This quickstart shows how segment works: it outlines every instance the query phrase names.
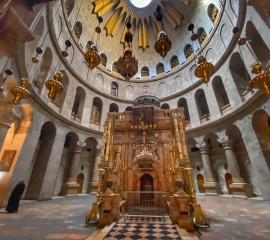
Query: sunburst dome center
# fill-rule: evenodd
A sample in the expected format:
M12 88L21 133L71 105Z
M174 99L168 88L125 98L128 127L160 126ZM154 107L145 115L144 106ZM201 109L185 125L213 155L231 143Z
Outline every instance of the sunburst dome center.
M130 0L130 1L132 4L133 5L138 8L143 8L147 6L151 3L152 0Z

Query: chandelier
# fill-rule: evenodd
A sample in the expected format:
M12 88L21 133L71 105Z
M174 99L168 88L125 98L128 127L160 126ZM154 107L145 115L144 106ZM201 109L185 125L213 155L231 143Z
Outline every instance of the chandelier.
M87 45L87 50L85 54L84 53L84 58L89 68L92 70L96 67L101 63L101 59L99 54L98 51L98 46L100 39L101 28L100 25L103 21L103 19L100 15L98 18L99 26L96 27L93 35L92 40L93 40L96 32L97 37L96 42L96 44Z
M246 45L248 49L256 60L256 63L251 66L252 70L252 73L256 75L251 79L249 84L252 89L258 89L262 91L266 96L270 96L270 72L264 70L262 65L256 55L251 48L249 43L248 39L244 38L240 38L237 43L241 46Z
M21 101L22 99L29 98L31 94L30 95L29 86L29 80L25 78L22 78L21 81L20 85L16 86L15 85L12 89L11 87L10 93L14 96L14 100L13 101L14 105L18 105Z
M117 69L118 73L122 76L127 80L130 80L138 71L138 60L134 57L136 56L132 56L132 47L133 35L130 31L131 27L131 23L129 22L127 22L126 27L127 27L127 31L125 35L125 41L124 45L123 56L120 56L120 57L117 62Z
M164 29L158 33L157 39L155 43L155 49L157 53L158 53L164 58L167 54L171 48L172 44L170 39L168 37ZM162 26L162 19L161 6L158 5L156 9L156 14L155 12L156 18L156 19L161 26Z
M56 72L52 79L47 80L45 84L46 88L49 90L48 95L49 99L51 100L55 100L57 94L62 92L64 87L63 86L61 82L63 76L61 72Z
M203 83L207 84L210 80L211 77L214 73L214 66L212 63L208 62L204 56L200 55L198 58L198 62L197 60L198 65L195 70L195 76L201 79ZM194 24L190 23L192 24L189 24L188 29L191 33L192 31L191 41L194 42L196 41L198 47L199 47L198 40L198 36L194 31Z

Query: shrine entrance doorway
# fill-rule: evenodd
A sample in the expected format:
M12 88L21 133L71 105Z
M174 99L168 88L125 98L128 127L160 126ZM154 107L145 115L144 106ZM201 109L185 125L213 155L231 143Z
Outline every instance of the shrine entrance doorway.
M149 174L144 174L140 179L141 201L142 206L153 206L154 198L154 193L153 195L154 188L154 184L153 177Z

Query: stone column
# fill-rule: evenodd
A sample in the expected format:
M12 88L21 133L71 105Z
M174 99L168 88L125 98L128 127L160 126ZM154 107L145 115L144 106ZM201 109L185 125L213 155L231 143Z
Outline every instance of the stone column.
M204 141L200 144L195 145L200 149L200 152L201 156L204 172L205 180L204 185L206 193L207 194L217 194L217 183L214 177L212 168L210 160L210 157L208 153L208 146Z
M97 192L98 186L99 177L98 174L99 167L98 167L100 163L101 153L101 149L103 148L99 148L97 149L96 150L96 154L93 166L93 170L92 179L90 181L90 192L93 193Z
M270 171L267 164L262 150L255 131L253 128L252 123L252 116L248 116L246 117L240 121L236 122L237 127L238 127L241 132L243 140L245 144L249 157L250 160L253 167L256 178L257 183L259 188L260 188L262 195L262 197L266 200L270 200L270 186L269 188L270 180Z
M228 165L229 172L231 173L233 180L233 182L229 187L233 195L244 196L242 195L248 196L252 196L251 188L249 184L247 184L241 176L240 169L237 157L235 152L233 148L233 144L231 140L227 137L218 140L222 145L223 146Z
M81 163L80 161L82 148L85 146L85 143L77 142L77 143L74 150L73 155L71 166L70 170L69 177L66 184L66 195L75 194L79 193L78 192L79 185L77 182L77 177L79 173L80 169Z

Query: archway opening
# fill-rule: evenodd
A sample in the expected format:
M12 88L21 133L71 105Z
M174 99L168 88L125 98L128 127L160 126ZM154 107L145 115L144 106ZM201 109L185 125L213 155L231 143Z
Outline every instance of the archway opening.
M85 174L81 173L77 176L77 183L79 184L78 193L81 194L83 190L84 179L84 175Z
M198 189L200 193L205 193L204 183L204 179L203 175L199 174L198 173L197 178Z
M231 194L231 191L230 186L233 182L233 179L231 174L230 173L226 173L225 176L226 185L228 190L228 193Z
M36 150L34 157L33 163L34 163L33 167L32 172L28 186L26 195L26 199L36 199L34 200L40 199L40 195L43 183L44 183L44 179L48 164L53 146L56 134L56 130L55 125L51 122L46 122L43 126L40 133L39 141L37 145Z

